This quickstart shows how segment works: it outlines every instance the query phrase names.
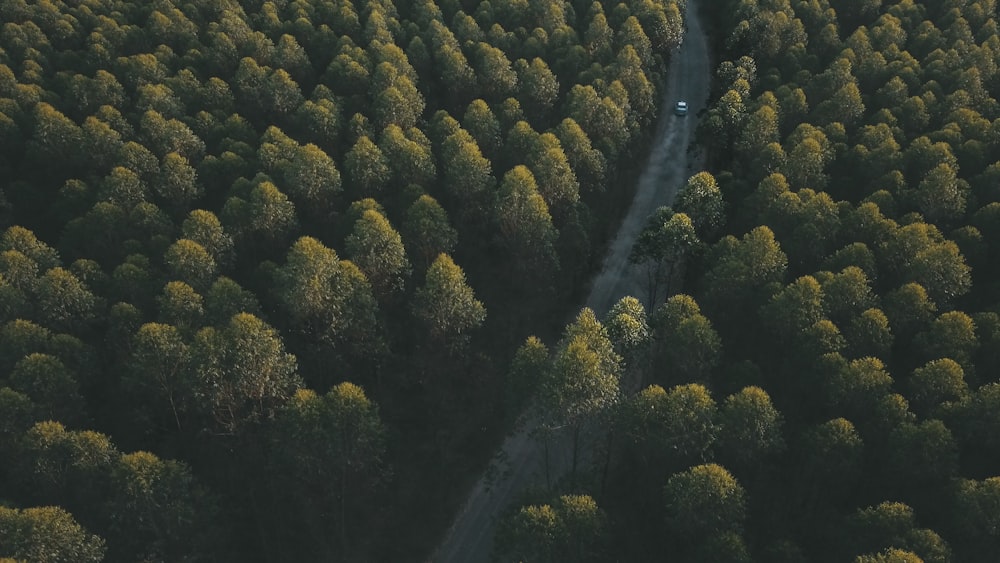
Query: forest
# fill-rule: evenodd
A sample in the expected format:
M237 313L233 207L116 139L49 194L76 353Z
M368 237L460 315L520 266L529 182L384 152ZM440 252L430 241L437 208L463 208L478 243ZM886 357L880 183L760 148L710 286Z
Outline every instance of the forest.
M568 435L584 452L568 477L528 492L500 516L493 548L496 562L986 562L1000 553L1000 37L996 0L703 0L698 6L710 28L716 66L708 110L697 118L706 167L689 178L671 207L653 210L630 259L648 273L649 289L602 312L578 307L625 207L662 109L663 78L689 18L686 0L304 0L244 1L0 0L0 560L7 562L424 561L433 551L473 482L524 412L543 422L539 440Z

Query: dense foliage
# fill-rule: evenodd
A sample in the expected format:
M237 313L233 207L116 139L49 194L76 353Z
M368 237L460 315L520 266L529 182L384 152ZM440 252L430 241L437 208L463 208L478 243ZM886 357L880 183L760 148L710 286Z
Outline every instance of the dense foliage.
M441 0L220 1L2 0L0 6L0 498L0 557L43 561L416 560L435 542L463 491L504 429L503 362L529 330L544 334L575 297L631 184L632 167L656 118L664 55L681 40L683 1ZM596 345L589 337L568 346L561 362L584 368ZM559 406L571 420L603 404L581 397ZM562 513L591 510L583 499L565 497Z
M1000 190L1000 39L994 0L728 0L710 10L719 60L710 107L698 127L711 169L690 178L673 207L653 213L631 259L649 272L648 301L655 304L647 322L638 303L606 318L605 332L628 360L619 400L592 413L592 425L610 429L597 439L591 480L580 485L580 476L534 495L508 515L496 551L505 562L545 545L543 561L593 560L750 562L989 561L1000 552L1000 443L996 439L1000 406L1000 270ZM592 525L585 558L566 556L559 504L566 494L590 494L602 526ZM558 350L554 362L536 361L541 382L565 379ZM542 344L530 340L516 358L525 358ZM637 394L623 384L632 380L647 386Z

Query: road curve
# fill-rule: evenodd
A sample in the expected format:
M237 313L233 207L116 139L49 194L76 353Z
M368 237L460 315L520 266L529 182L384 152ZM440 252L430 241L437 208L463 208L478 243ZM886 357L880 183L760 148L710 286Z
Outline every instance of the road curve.
M648 162L639 179L634 199L604 260L601 271L593 280L586 304L602 317L613 304L625 295L643 296L642 274L627 262L630 250L648 215L659 206L671 204L678 189L686 180L689 172L698 166L697 156L687 150L693 137L698 115L707 102L711 70L707 39L697 12L699 0L688 0L685 37L681 47L672 55L655 140L651 149ZM529 435L536 425L529 421L523 428L506 439L498 455L500 475L487 474L479 479L443 541L428 561L434 563L486 563L490 560L496 518L517 495L529 487L544 486L546 479L543 447ZM553 481L570 469L570 446L567 440L552 440L549 445L549 474ZM682 99L689 103L689 114L685 117L674 116L672 109L675 101Z

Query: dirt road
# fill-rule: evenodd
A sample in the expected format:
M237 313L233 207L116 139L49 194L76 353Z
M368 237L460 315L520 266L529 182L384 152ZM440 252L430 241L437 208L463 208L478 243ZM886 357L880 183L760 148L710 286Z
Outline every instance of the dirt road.
M623 296L632 295L643 299L643 275L628 263L629 252L648 215L659 206L671 204L678 188L700 164L696 155L687 150L693 138L698 113L703 109L707 100L711 71L707 40L697 13L698 0L688 0L687 31L681 47L672 57L656 136L647 165L640 177L634 200L614 240L610 245L600 273L594 280L586 303L601 319L609 308ZM496 518L519 493L529 487L545 485L545 455L542 446L529 435L535 426L529 422L523 429L507 438L498 457L502 462L497 466L501 474L497 476L483 475L470 493L464 506L441 544L429 561L436 563L485 563L490 560ZM549 476L553 480L569 472L571 451L569 440L556 440L549 444ZM690 106L688 115L680 118L672 113L676 100L686 100Z

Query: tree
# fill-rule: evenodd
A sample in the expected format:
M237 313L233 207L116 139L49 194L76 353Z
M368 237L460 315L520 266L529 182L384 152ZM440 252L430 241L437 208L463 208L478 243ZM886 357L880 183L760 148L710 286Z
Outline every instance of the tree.
M951 405L960 403L969 398L970 394L969 389L964 377L964 372L961 366L951 358L941 358L929 362L914 371L908 382L910 390L909 396L913 404L915 412L925 417L933 416L940 411L942 407L946 408Z
M979 347L974 320L962 311L949 311L938 316L930 325L927 331L919 334L915 338L914 342L923 357L929 360L944 358L950 358L959 363L967 374L975 374L975 366L973 360L974 354Z
M746 500L743 488L724 467L715 464L695 466L686 471L672 475L663 490L667 513L667 525L671 532L679 537L690 536L706 539L714 535L727 532L741 532L746 514Z
M480 41L475 47L476 63L476 72L480 88L485 93L489 99L501 100L516 92L518 81L518 77L504 51Z
M711 303L713 311L718 311L724 316L735 310L753 310L771 296L771 284L784 280L787 264L787 258L770 229L764 225L750 231L740 241L731 236L721 239L710 254L712 265L704 275L704 303Z
M988 557L1000 547L1000 514L995 510L1000 500L1000 476L980 480L960 479L954 486L952 510L953 520L952 526L955 534L962 539L955 544L959 557Z
M811 276L802 276L773 295L769 303L762 308L761 316L765 324L776 337L775 342L779 350L786 347L797 348L803 338L809 336L808 329L824 318L823 303L823 292L819 283Z
M97 563L103 560L106 548L104 540L96 535L90 534L75 521L72 515L61 508L52 506L47 507L19 509L0 506L0 556L41 563Z
M171 460L163 460L148 452L141 451L121 456L114 465L111 474L113 497L109 500L114 508L110 513L110 550L114 556L150 560L182 560L203 555L213 540L209 526L216 514L215 506L209 500L205 491L195 480L190 470L185 464Z
M191 350L176 327L167 324L147 323L141 326L133 338L131 355L123 384L134 392L145 405L163 404L164 399L169 406L173 421L179 431L182 427L181 416L188 407L193 379Z
M492 207L493 189L495 184L490 161L485 158L475 140L463 129L459 129L445 139L440 152L445 190L460 212L459 217L466 223L485 220L487 213Z
M217 265L208 251L197 242L187 239L180 239L171 245L164 254L164 262L170 275L174 278L187 283L197 290L206 290L214 279L217 272Z
M708 172L700 172L688 179L687 184L678 192L674 207L677 212L686 214L691 218L699 237L703 239L711 239L716 232L722 227L725 219L725 206L722 193L718 186L714 177Z
M514 67L518 74L519 99L525 107L525 111L535 119L544 119L557 100L560 86L557 78L542 58L535 57L529 62L523 59L516 60Z
M861 555L854 560L854 563L923 563L924 560L912 552L900 549L892 548L888 548L879 554Z
M432 196L423 194L407 209L405 221L402 227L404 236L403 240L409 252L411 260L417 264L421 270L426 269L437 256L442 253L448 254L453 251L457 243L458 232L449 224L447 213Z
M506 385L505 389L507 404L510 408L512 417L520 414L520 408L527 402L533 399L542 386L547 377L550 361L549 350L541 340L534 336L530 336L516 351L506 375Z
M382 194L390 178L391 171L388 160L379 147L366 136L361 136L344 158L345 169L354 188L354 193L359 195L372 196Z
M417 320L423 325L432 339L444 343L452 352L462 348L469 338L469 332L479 327L486 318L486 310L482 303L476 299L472 288L467 285L464 273L448 254L441 253L426 271L424 285L416 290L413 300L412 311Z
M56 357L41 353L32 353L19 360L9 375L9 384L12 390L22 393L31 399L35 404L35 411L39 417L51 420L58 420L68 424L76 424L84 420L84 401L79 391L79 386L74 374Z
M571 480L575 480L578 459L580 434L585 424L594 420L619 401L620 358L614 351L605 329L597 320L592 310L585 308L581 312L576 321L568 326L541 392L539 408L547 430L552 431L567 429L572 432L573 441L571 475ZM548 459L546 454L546 466L548 470Z
M515 512L501 521L495 544L495 550L501 554L502 560L517 561L531 561L548 562L554 560L555 543L558 532L558 516L550 505L531 505L521 507Z
M949 480L955 476L958 466L958 448L951 432L940 420L932 419L916 424L902 424L890 433L888 444L888 459L885 466L886 475L891 475L896 485L919 501L929 497L927 491L943 488ZM932 494L928 500L935 498Z
M925 562L946 563L952 560L950 550L945 542L932 530L918 528L915 514L911 506L898 502L884 502L878 505L860 509L848 519L848 532L851 538L850 543L855 552L870 552L889 547L911 550Z
M181 225L181 232L184 238L193 241L200 245L209 253L216 264L222 267L232 264L234 259L233 240L225 231L222 225L214 213L199 208L190 212Z
M488 104L483 99L476 99L469 104L462 119L462 126L472 136L488 158L495 159L499 156L502 140L500 123Z
M720 458L731 461L734 468L756 468L764 460L784 449L784 440L782 434L782 416L774 407L768 394L762 388L750 386L726 398L719 412L719 429L718 450Z
M378 414L377 406L369 400L361 387L345 381L335 386L325 396L301 388L277 414L276 422L269 435L278 456L275 462L276 477L290 488L296 502L312 507L316 515L334 513L341 551L347 551L352 515L364 508L364 497L358 493L369 491L381 480L386 450L386 430ZM327 535L329 530L317 529L316 533Z
M937 306L930 299L924 287L917 283L908 283L886 294L884 298L886 312L894 332L901 338L910 338L916 333L928 327L937 310Z
M916 190L915 197L918 208L928 219L936 223L956 219L964 214L966 205L968 186L964 181L958 179L956 170L947 164L940 164L928 172L920 182Z
M539 192L545 199L547 204L556 211L557 215L564 215L566 209L579 201L579 184L557 137L550 133L543 133L534 140L533 147L523 155L528 166L538 181Z
M205 318L210 324L217 325L224 323L235 314L245 312L259 316L261 308L254 294L244 289L231 279L224 276L219 276L205 295Z
M829 499L848 492L860 475L863 443L853 424L846 419L837 418L815 426L807 430L799 446L804 459L799 477L807 493Z
M352 261L364 272L377 296L385 300L402 291L410 272L410 265L400 235L378 211L368 209L355 223L353 231L347 238L345 242L347 252Z
M163 157L158 178L153 187L168 207L184 209L194 200L202 195L203 189L197 178L197 173L186 158L176 152L170 152Z
M36 237L33 232L23 227L14 225L8 228L0 237L0 251L15 250L28 257L36 263L40 271L45 271L61 265L58 252Z
M640 301L630 296L624 296L609 311L606 317L605 324L609 337L618 353L627 359L631 357L649 342L650 334L650 329L648 325L646 313Z
M607 165L604 155L598 150L592 147L590 139L581 127L573 119L566 117L556 128L554 133L558 137L573 170L580 183L581 191L585 196L600 193L604 191L605 176Z
M509 512L499 523L494 552L500 561L578 562L582 563L600 561L607 555L605 551L608 532L607 516L589 495L562 495L550 504L522 506Z
M555 245L558 234L553 225L548 205L538 191L535 178L527 167L519 165L505 173L498 190L497 213L501 237L508 253L509 264L516 274L517 283L528 288L543 288L552 281L559 269L559 262L555 250Z
M417 128L410 129L409 135L415 139L410 139L398 125L391 124L383 132L380 142L380 146L391 170L396 186L402 186L412 184L423 186L430 186L436 178L437 172L433 156L430 150L430 143Z
M648 304L650 308L658 306L661 288L669 295L672 279L677 267L683 268L684 259L700 244L690 217L683 213L675 213L670 208L662 207L650 216L645 227L636 240L629 257L630 263L642 265L645 271Z
M228 324L218 329L207 327L198 332L192 345L192 356L195 360L195 401L201 412L211 417L217 432L230 435L241 433L247 425L272 418L276 410L289 399L302 383L297 373L295 357L285 352L283 343L275 330L252 314L240 313L232 317Z
M654 356L652 364L661 380L678 382L691 381L707 381L722 357L722 342L709 319L704 316L695 300L688 295L678 294L670 298L655 311L651 323Z
M359 354L378 350L381 346L381 335L376 315L378 309L370 282L351 261L341 261L335 252L312 237L301 237L288 251L285 264L278 271L276 277L276 295L293 326L315 341L327 344L346 343L352 353Z
M63 331L85 326L96 317L99 303L97 299L85 285L69 271L62 268L57 267L49 270L42 275L38 282L36 295L38 311L43 324L53 329Z
M290 195L299 206L308 209L326 210L331 206L333 199L341 193L342 189L341 175L334 162L328 154L315 145L310 143L295 149L292 157L283 167L282 173Z
M276 247L298 228L298 219L294 204L270 181L259 175L250 186L241 185L239 181L234 186L240 185L247 193L230 197L223 207L221 215L224 224L241 243Z
M695 463L706 461L720 429L715 423L717 407L708 390L700 384L687 384L674 387L668 392L658 385L649 386L627 404L624 413L624 430L634 456L647 468L662 472L664 468L683 468Z

